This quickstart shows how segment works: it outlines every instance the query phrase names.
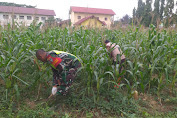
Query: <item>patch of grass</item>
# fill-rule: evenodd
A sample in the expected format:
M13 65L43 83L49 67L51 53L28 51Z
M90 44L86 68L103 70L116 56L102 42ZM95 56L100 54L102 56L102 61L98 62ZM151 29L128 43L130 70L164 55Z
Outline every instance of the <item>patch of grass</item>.
M100 116L115 116L113 115L119 116L123 115L124 116L133 116L138 113L139 113L138 108L135 101L132 99L128 99L128 97L124 95L123 94L122 92L114 89L112 89L108 92L106 92L103 90L100 91L101 96L99 101L98 102L94 102L95 98L94 99L94 95L90 94L91 95L85 96L83 97L76 94L71 94L66 100L65 98L65 103L72 108L76 108L82 111L86 111L91 112L95 115L96 114Z
M147 118L149 117L152 118L177 118L177 110L176 112L172 112L162 113L157 113L154 115L147 115Z

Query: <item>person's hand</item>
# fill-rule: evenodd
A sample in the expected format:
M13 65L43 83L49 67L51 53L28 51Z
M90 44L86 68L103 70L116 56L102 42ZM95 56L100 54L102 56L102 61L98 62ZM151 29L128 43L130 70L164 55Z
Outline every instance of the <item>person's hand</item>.
M52 95L55 95L57 92L57 86L53 86L52 91Z

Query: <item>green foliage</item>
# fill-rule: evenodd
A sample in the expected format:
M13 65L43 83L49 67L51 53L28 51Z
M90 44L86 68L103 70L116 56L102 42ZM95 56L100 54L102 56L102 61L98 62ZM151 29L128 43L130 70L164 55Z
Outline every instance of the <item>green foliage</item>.
M153 19L152 20L154 21L152 21L155 26L157 26L157 22L159 18L160 20L160 14L159 16L160 12L160 0L155 0L154 5L153 15Z
M169 112L167 113L157 113L154 115L149 115L149 114L145 117L151 117L162 118L160 117L169 118L176 118L177 116L177 112Z
M159 15L160 11L160 0L155 0L154 5L154 11L156 15Z
M149 26L151 23L152 17L150 13L152 12L152 6L151 8L152 2L152 0L146 0L146 3L144 11L145 9L145 11L143 19L144 19L144 24L146 27L150 27Z
M134 7L133 12L133 18L134 22L132 22L136 25L139 24L137 25L141 24L149 28L150 24L156 25L154 26L158 27L160 23L162 23L166 26L165 27L173 26L171 25L176 24L176 19L174 11L175 5L174 0L155 0L154 3L154 9L152 9L152 0L146 0L145 4L142 0L138 0L138 4L137 11ZM135 15L135 10L136 12L136 18Z
M173 12L174 6L174 0L167 0L166 3L167 1L165 9L165 16L171 16Z
M165 0L161 0L160 3L161 1L160 10L160 15L161 21L163 19L165 6Z
M8 107L9 108L1 107L0 112L1 110L0 115L1 117L16 118L29 118L38 117L36 118L41 117L49 117L47 118L57 117L58 115L57 113L51 110L50 109L47 104L39 105L37 106L33 109L32 109L26 106L24 107L20 107L22 108L18 110L14 104L15 103L10 103Z
M125 14L127 15L123 16L123 19L122 17L121 21L123 24L127 24L131 23L131 19L129 15Z
M25 29L16 28L12 30L9 24L8 29L2 29L0 33L1 37L0 44L0 78L2 82L0 90L1 94L1 98L4 102L3 103L6 107L12 109L5 104L10 101L15 101L19 103L27 98L24 96L30 96L32 91L37 94L37 88L40 88L41 84L48 87L49 91L50 82L52 78L51 70L49 66L38 61L35 56L35 51L42 48L47 51L55 49L69 52L77 56L82 61L82 67L79 72L78 79L76 79L73 92L77 95L68 99L68 103L72 106L76 106L85 109L91 109L98 108L103 112L109 112L113 114L122 114L129 116L137 112L132 99L132 91L136 89L138 91L145 92L156 89L154 90L159 97L161 92L165 88L169 88L174 92L176 84L177 60L177 37L176 32L169 32L165 30L159 31L155 29L155 26L151 25L147 32L142 32L139 27L131 27L125 31L119 30L111 30L83 29L82 27L79 29L68 29L50 28L40 31L41 23L35 26L33 25ZM105 48L104 42L105 38L120 45L121 48L126 57L126 61L123 65L123 71L119 75L118 71L120 67L119 64L113 66L108 52ZM114 85L117 85L117 79L121 76L122 78L120 87L115 90ZM30 114L36 115L40 112L28 110L26 116ZM21 112L17 113L11 110L10 114L14 113L20 116L24 116ZM119 93L122 89L125 90L126 95ZM48 108L42 110L48 114ZM91 116L93 115L87 112L87 116ZM118 54L118 59L121 57ZM41 113L45 116L47 114ZM108 100L104 100L105 97Z
M92 111L96 109L102 113L100 114L107 115L105 114L114 115L119 115L123 114L128 117L132 116L138 113L139 113L138 108L134 100L133 99L129 99L127 96L123 95L121 91L114 89L112 89L108 92L104 91L106 90L101 89L100 92L100 94L104 97L100 98L99 102L94 103L94 97L93 95L86 97L81 97L76 94L73 94L66 99L65 102L66 103L71 107L78 107L76 108L85 110L89 111ZM87 115L93 115L89 113L88 113Z
M10 6L21 7L34 8L37 6L34 6L22 4L11 3L5 2L0 2L0 6Z
M138 7L136 12L136 16L138 19L142 17L143 16L145 11L144 12L145 7L145 3L141 0L138 0Z

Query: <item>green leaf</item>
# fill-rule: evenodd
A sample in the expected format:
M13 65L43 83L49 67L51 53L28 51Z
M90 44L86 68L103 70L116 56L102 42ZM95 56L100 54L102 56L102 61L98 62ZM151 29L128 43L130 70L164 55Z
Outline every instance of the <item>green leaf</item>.
M8 79L6 79L5 83L6 81L6 88L8 89L12 87L11 84L12 86L12 82Z
M18 77L14 75L11 76L17 79L26 85L28 85L28 86L30 85Z

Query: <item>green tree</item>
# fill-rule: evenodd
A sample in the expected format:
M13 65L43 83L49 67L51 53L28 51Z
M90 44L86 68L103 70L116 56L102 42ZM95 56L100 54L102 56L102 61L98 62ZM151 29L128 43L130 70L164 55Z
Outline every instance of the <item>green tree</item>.
M11 3L5 2L0 2L0 6L10 6L21 7L34 8L37 6L34 6L22 4Z
M162 20L163 19L163 15L165 6L165 0L161 0L160 3L161 1L160 10L160 19Z
M176 2L176 7L177 5L177 0ZM177 13L177 8L176 10L176 15Z
M129 24L131 20L131 17L130 16L126 14L127 15L123 16L123 18L121 20L122 23L125 24Z
M144 20L144 15L145 7L145 3L141 0L138 1L138 6L136 12L136 21L138 24L142 24Z
M49 17L48 20L45 20L45 25L50 26L51 26L55 25L56 21L57 20L53 17Z
M154 4L153 17L153 23L156 27L157 25L157 21L160 16L159 13L160 15L160 0L155 0Z
M155 0L154 5L154 13L157 15L159 15L160 11L160 0Z
M136 16L136 8L134 6L133 13L133 18L137 17Z
M165 8L165 16L167 17L172 16L174 7L174 0L167 0L167 2Z
M136 16L138 19L142 18L144 14L145 4L142 0L139 0L138 3L138 7L136 12Z
M144 25L147 27L150 25L152 17L151 15L152 11L152 6L151 8L152 2L152 0L146 0L145 10L144 17Z
M174 5L174 0L167 0L166 3L164 14L165 18L165 26L168 27L170 26L168 25L175 23L173 22L174 20L172 19L177 18L173 15Z
M133 16L132 20L134 21L132 21L135 25L136 23L135 18L136 20L136 8L134 6L133 12Z

